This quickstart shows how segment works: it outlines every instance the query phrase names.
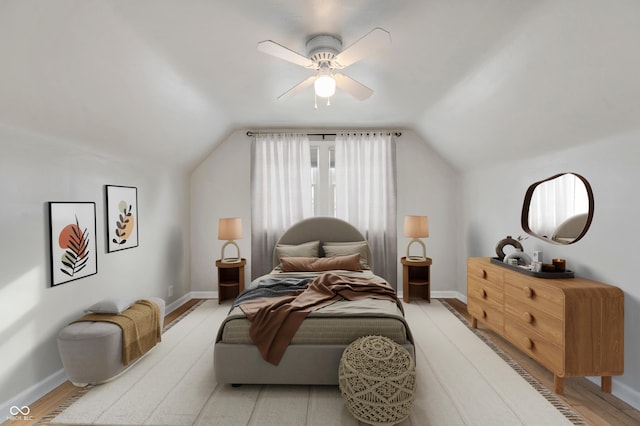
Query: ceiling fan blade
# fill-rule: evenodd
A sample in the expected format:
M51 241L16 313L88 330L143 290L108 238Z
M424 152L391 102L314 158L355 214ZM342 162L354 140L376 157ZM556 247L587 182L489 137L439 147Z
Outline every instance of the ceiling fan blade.
M373 92L374 91L353 79L343 74L339 73L334 73L334 77L336 82L336 86L352 95L355 98L362 101L370 97Z
M281 100L287 99L300 92L313 84L317 76L310 76L290 89L286 92L281 95L276 99Z
M258 43L258 50L262 52L284 60L307 68L313 68L315 64L308 58L281 45L271 40L266 40Z
M375 28L364 36L348 47L336 56L335 60L341 68L347 67L365 57L385 50L391 46L391 37L389 32L381 28Z

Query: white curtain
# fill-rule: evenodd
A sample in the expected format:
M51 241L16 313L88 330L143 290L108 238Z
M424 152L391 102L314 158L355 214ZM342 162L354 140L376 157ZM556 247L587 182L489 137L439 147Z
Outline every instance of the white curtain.
M252 146L252 174L251 178L252 194L252 222L251 235L252 239L251 260L252 278L268 273L272 268L272 255L276 242L287 228L312 214L311 193L311 169L309 140L305 134L268 134L255 136Z
M384 133L367 133L363 134L337 134L335 145L336 201L337 216L347 221L360 230L369 242L374 259L374 272L395 286L397 265L396 178L395 142L391 135Z

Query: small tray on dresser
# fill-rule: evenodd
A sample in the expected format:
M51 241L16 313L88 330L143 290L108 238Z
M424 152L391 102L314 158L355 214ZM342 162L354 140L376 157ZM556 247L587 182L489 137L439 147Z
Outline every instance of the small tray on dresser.
M539 278L554 279L570 278L574 278L575 276L574 272L570 270L567 270L563 272L539 272L533 271L523 268L519 266L512 265L505 263L500 259L496 257L491 257L490 259L491 263L497 264L504 267L521 273L526 275L535 277Z

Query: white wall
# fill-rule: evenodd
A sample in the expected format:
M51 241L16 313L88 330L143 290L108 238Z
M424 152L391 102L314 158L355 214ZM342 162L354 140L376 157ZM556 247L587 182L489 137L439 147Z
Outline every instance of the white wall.
M192 225L191 236L191 282L193 291L217 291L217 273L214 261L220 258L221 248L225 241L218 241L218 219L224 217L240 217L243 225L243 238L237 241L241 252L241 256L248 259L245 268L245 276L248 281L251 276L250 256L251 250L251 235L250 140L245 131L236 131L225 140L216 146L215 150L193 171L191 178L191 221ZM235 254L235 248L229 247L229 255Z
M429 238L423 240L426 246L427 256L432 258L431 275L432 293L456 291L456 272L464 263L460 262L459 251L462 235L459 225L462 217L461 206L461 178L452 166L444 160L422 139L412 131L403 131L402 136L396 139L397 180L398 258L406 255L406 249L410 239L403 236L403 223L405 215L427 215L429 219ZM402 289L402 266L398 266L398 289Z
M161 296L170 303L189 291L189 206L188 175L184 172L150 166L128 159L109 158L84 150L66 142L0 126L0 198L2 202L0 212L0 357L0 406L3 402L21 406L32 401L14 401L15 396L57 374L62 367L56 344L56 334L68 323L81 315L84 309L103 298ZM98 266L98 274L54 287L50 287L49 266L47 201L92 201L96 203ZM106 254L104 184L135 186L138 190L139 224L139 247ZM174 296L167 299L167 287L174 285Z
M586 177L594 190L595 210L592 225L584 238L574 244L566 246L554 245L532 237L523 242L525 251L542 250L545 258L559 257L567 259L567 266L581 276L621 287L625 294L625 375L614 378L613 393L640 409L640 327L640 286L638 282L635 255L638 250L640 198L637 185L640 181L640 133L617 136L587 145L541 157L524 159L499 166L470 171L464 175L464 256L495 256L495 247L498 241L508 235L525 235L520 225L520 216L524 195L529 185L559 172L576 172ZM459 269L458 289L465 292L466 282L464 269Z
M460 178L453 168L440 157L412 131L403 131L403 135L396 139L398 206L398 257L404 255L409 240L402 235L403 215L414 214L428 214L430 221L430 237L426 240L428 256L433 258L432 277L432 291L452 290L456 288L456 268L460 267L458 254L460 238L459 227L460 217ZM220 257L221 242L217 240L217 218L229 216L238 216L242 218L244 230L244 238L238 242L243 256L248 258L251 250L250 239L251 201L250 176L250 149L251 139L242 131L237 131L219 145L194 171L191 182L192 200L192 251L191 274L193 290L210 291L217 289L217 278L214 261ZM398 283L402 283L402 267L398 266ZM251 274L248 264L245 271L248 280Z

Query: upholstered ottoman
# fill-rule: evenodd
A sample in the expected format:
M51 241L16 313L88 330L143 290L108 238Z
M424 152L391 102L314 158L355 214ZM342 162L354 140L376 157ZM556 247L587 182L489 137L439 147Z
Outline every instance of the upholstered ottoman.
M113 378L125 370L129 365L123 364L122 329L117 325L112 323L99 321L85 321L72 323L67 326L58 334L57 341L59 352L65 372L68 378L74 385L82 387L91 384L101 383ZM159 315L160 329L162 329L165 311L165 301L160 298L153 297L145 299L154 303L159 309Z
M373 425L393 425L401 422L409 416L416 388L415 371L415 361L406 349L392 340L382 336L366 336L358 339L349 345L345 350L341 358L339 366L339 386L347 407L355 418L365 423Z

